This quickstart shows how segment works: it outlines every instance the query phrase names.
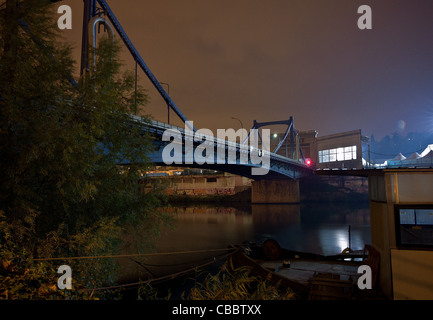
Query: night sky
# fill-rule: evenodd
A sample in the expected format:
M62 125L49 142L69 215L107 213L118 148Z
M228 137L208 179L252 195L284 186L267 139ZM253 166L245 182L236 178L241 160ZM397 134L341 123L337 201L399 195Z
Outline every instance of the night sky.
M431 131L433 119L433 0L381 0L377 1L339 0L162 0L155 1L121 0L107 0L118 19L158 80L169 84L170 96L188 119L194 121L195 128L208 128L216 132L217 128L240 128L240 122L231 117L239 118L245 128L250 129L254 119L260 122L287 119L293 115L297 130L318 130L319 136L358 129L365 135L373 134L378 138L396 131L404 134L410 131ZM76 50L78 71L80 53L83 4L82 0L68 0L54 5L69 4L73 11L73 30L62 32ZM167 107L140 70L140 84L149 90L151 101L145 111L157 120L167 121ZM373 30L358 29L358 7L365 4L372 8ZM135 65L126 53L123 61L133 69ZM170 118L174 124L183 126L172 111Z

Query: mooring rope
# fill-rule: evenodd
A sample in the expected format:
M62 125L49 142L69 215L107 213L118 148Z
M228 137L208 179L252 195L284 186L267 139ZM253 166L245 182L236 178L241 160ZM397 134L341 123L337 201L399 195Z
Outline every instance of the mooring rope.
M74 260L89 259L112 258L136 257L139 256L149 256L170 255L183 254L202 253L206 253L226 251L233 251L238 249L236 248L222 248L220 249L216 249L194 250L189 251L167 252L145 253L140 254L140 253L133 254L113 255L86 256L65 257L47 258L41 258L33 259L33 261L43 261Z
M96 288L82 288L81 291L98 291L107 290L120 289L130 287L139 286L144 284L148 284L161 281L173 279L175 278L207 266L212 264L217 261L216 257L212 257L210 261L201 265L192 267L188 269L175 273L159 277L132 283L122 284L111 286ZM218 261L231 255L231 253L229 254L221 255L218 259Z

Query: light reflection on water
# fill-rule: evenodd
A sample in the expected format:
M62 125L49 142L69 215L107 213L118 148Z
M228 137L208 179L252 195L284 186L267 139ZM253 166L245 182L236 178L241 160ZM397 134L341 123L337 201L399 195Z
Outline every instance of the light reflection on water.
M332 205L318 203L306 205L251 205L236 208L219 206L207 207L202 206L178 207L167 208L167 211L175 216L174 229L164 228L157 242L157 251L162 252L224 248L231 244L239 244L246 241L260 243L269 238L275 239L283 247L293 250L317 253L326 255L339 253L349 246L349 235L348 228L350 224L350 243L353 250L363 249L364 245L370 243L369 207L357 208L349 204Z
M325 202L306 205L249 205L232 207L228 206L208 205L175 206L163 209L174 217L174 227L163 227L160 231L160 236L156 242L156 251L160 253L168 253L226 248L233 244L241 244L245 242L253 242L260 244L265 240L271 238L276 240L282 247L293 250L328 255L336 254L348 247L349 241L348 225L351 225L351 249L356 250L363 249L364 245L370 243L369 209L367 204L361 207L347 204L333 205ZM139 263L131 259L120 259L123 271L119 278L120 282L139 278L156 277L174 273L186 268L195 266L214 257L215 252L203 252L205 253L165 255L139 258Z

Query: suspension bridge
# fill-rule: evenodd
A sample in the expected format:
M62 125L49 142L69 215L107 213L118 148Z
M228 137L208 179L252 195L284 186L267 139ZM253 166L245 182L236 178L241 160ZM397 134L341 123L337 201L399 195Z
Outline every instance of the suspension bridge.
M204 140L213 144L214 150L226 150L226 155L224 159L216 159L200 164L195 161L192 153L192 161L188 161L188 151L185 146L187 141L191 141L194 147L198 147L200 143L195 141L196 129L177 106L147 65L135 47L112 10L106 0L84 0L84 7L81 64L81 73L88 72L92 67L91 52L96 49L96 31L101 24L108 30L110 37L117 33L135 61L151 82L167 105L168 109L173 111L185 124L185 128L174 127L170 124L154 121L145 124L146 130L155 137L154 141L156 150L150 157L157 165L167 165L162 156L163 150L169 143L161 140L166 129L181 133L181 139L183 143L182 158L175 164L193 167L199 165L203 168L219 170L253 178L257 180L281 178L295 180L311 173L311 168L306 162L299 145L295 141L296 131L292 116L289 120L261 123L254 121L252 131L258 130L258 134L261 139L260 127L281 124L287 125L285 137L278 147L271 152L267 150L253 150L261 153L261 157L268 156L270 161L268 174L252 175L251 168L260 166L250 161L241 161L242 154L247 154L247 158L251 159L252 148L246 147L247 141L237 143L215 138L207 135L200 135ZM290 157L284 157L276 153L287 138L290 138L291 148ZM235 149L236 159L231 161L227 157ZM140 122L140 118L134 117L135 121Z

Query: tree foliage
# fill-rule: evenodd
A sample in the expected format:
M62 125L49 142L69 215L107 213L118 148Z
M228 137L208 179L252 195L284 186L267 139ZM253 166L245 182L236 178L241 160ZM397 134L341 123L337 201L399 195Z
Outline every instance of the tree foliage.
M145 227L149 234L155 235L164 218L155 208L160 203L156 192L144 194L139 192L138 182L150 164L147 156L152 147L151 139L143 133L140 126L131 122L130 114L134 114L147 103L147 96L142 88L135 92L134 76L129 72L121 72L119 57L120 46L117 42L106 39L101 39L96 52L96 67L78 81L78 87L72 85L70 79L74 69L74 63L69 46L59 40L58 30L49 7L44 1L32 0L8 0L0 9L0 65L0 210L3 214L3 223L8 225L8 238L3 234L0 243L1 260L4 265L9 265L7 261L14 261L11 257L4 259L2 254L13 255L12 247L25 249L25 255L30 258L95 254L115 250L121 235L121 227L129 223Z

